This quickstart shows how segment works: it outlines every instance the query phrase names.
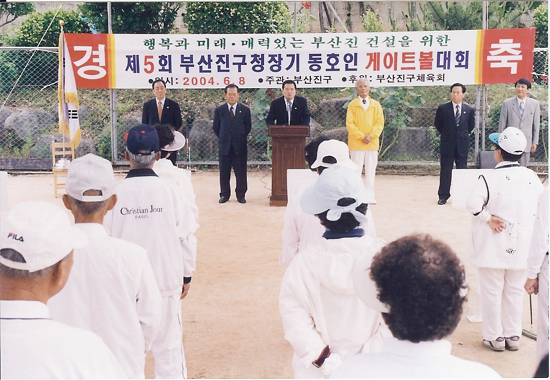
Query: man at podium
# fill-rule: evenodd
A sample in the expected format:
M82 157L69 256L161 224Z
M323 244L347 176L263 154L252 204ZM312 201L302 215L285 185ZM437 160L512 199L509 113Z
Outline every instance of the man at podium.
M292 80L285 80L282 85L283 96L272 101L269 112L266 118L267 125L310 125L310 112L307 105L307 101L304 97L296 96L296 83Z

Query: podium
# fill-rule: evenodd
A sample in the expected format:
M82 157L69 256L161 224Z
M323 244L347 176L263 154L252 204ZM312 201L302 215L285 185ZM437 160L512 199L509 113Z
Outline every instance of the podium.
M306 125L272 125L268 127L268 136L272 138L272 193L270 197L270 206L286 206L288 200L287 193L287 169L305 169L305 137L309 136L310 132L310 127Z

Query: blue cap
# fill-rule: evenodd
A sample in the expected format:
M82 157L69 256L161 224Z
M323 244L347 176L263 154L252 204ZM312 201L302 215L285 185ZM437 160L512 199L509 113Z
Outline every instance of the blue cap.
M145 124L141 124L131 128L127 134L126 139L126 145L129 152L138 155L149 155L152 153L159 151L159 138L156 129L150 125Z

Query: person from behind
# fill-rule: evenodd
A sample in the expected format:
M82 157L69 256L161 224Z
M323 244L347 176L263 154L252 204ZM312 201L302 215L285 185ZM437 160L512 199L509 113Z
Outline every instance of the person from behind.
M186 140L184 136L179 131L174 131L169 125L161 124L154 125L159 137L159 145L161 148L161 155L159 160L155 161L153 169L158 176L168 180L175 184L183 195L184 200L193 211L196 221L198 221L199 211L196 203L196 199L191 180L191 171L179 168L173 165L171 161L167 159L185 146Z
M152 343L151 350L154 358L155 374L156 378L186 378L187 371L182 340L182 310L181 299L187 296L196 264L196 248L194 234L198 227L191 210L181 198L182 196L174 185L168 181L158 177L152 168L159 155L159 138L156 129L149 125L141 124L130 129L127 136L125 157L130 162L130 170L126 178L116 185L117 202L113 209L108 212L104 219L104 225L111 235L137 244L143 247L146 251L162 296L161 322L159 332Z
M305 190L300 199L300 206L304 212L317 216L325 231L321 239L296 255L288 267L283 278L279 298L279 304L285 336L293 348L293 370L296 378L326 378L346 357L362 352L373 352L385 334L389 334L378 311L371 309L358 298L350 280L355 263L363 258L369 261L384 243L367 235L360 224L368 222L365 214L369 204L374 202L373 196L366 190L357 171L338 165L323 171L316 182Z
M451 355L451 343L444 339L454 331L460 320L467 290L464 269L456 255L448 245L427 235L420 234L402 237L388 244L370 261L359 262L353 273L353 282L358 295L370 307L381 312L383 319L394 336L383 341L380 352L359 354L347 359L332 373L334 378L491 378L500 377L494 370L482 364L462 359Z
M356 165L350 160L348 146L343 142L338 140L322 138L322 137L309 143L305 149L305 158L311 170L317 173L314 177L303 178L301 186L292 197L289 194L289 201L285 213L285 220L283 230L283 243L280 258L280 263L287 267L300 250L304 249L310 244L321 240L325 229L319 222L318 218L313 215L305 213L301 208L299 204L299 200L301 195L307 186L311 185L324 170L335 165L343 165L355 170L357 169ZM368 235L375 239L376 235L373 218L370 209L367 209L366 215L368 222L361 225Z
M4 379L11 378L126 378L125 374L111 351L97 335L89 331L65 325L50 318L47 301L65 287L73 262L73 250L85 247L89 240L83 232L71 225L69 218L62 209L50 203L33 201L21 203L13 208L7 217L0 221L0 335L1 339L0 362L0 377Z
M522 166L518 162L525 148L526 138L518 128L508 127L501 133L491 133L488 138L495 144L494 156L497 163L495 169L479 177L466 202L466 208L472 215L472 243L470 262L478 270L479 292L481 303L483 345L495 351L509 350L514 351L519 349L522 332L522 314L528 254L532 236L539 197L544 188L536 173Z
M84 328L98 334L111 350L129 378L144 378L145 356L160 327L162 301L159 289L145 249L136 244L109 236L103 225L103 220L106 213L114 207L117 201L114 173L110 162L93 154L88 154L73 161L69 168L65 186L67 194L63 195L63 202L66 208L71 211L75 219L75 226L88 237L90 244L85 247L74 250L74 263L70 277L64 289L50 299L48 303L52 318L72 326Z

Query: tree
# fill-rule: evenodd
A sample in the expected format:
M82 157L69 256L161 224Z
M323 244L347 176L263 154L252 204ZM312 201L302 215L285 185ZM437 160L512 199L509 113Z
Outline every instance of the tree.
M368 9L361 17L363 28L366 32L383 32L383 24L380 19L378 11L375 11Z
M111 2L111 20L113 33L139 34L143 33L152 34L167 34L172 32L175 28L175 21L182 3L154 2ZM91 2L79 5L78 8L82 13L83 17L90 25L93 31L100 33L108 33L107 3Z
M200 2L191 2L186 4L186 8L182 15L190 33L195 34L228 34L275 33L291 33L292 31L290 12L286 3L280 2L264 2L260 3L248 2L224 2L220 3Z
M0 28L12 22L19 17L29 14L34 12L35 8L33 3L0 3L0 21Z
M58 45L61 28L58 21L63 20L65 32L74 33L90 33L89 27L80 17L80 13L74 10L67 11L61 10L57 12L52 10L30 14L12 34L4 38L4 46L31 47L54 47ZM17 86L22 87L32 87L50 85L57 82L58 70L58 53L33 51L5 51L0 57L0 80L5 88L10 88L21 74Z
M536 29L535 47L544 48L548 48L548 8L541 5L533 12L533 25Z

